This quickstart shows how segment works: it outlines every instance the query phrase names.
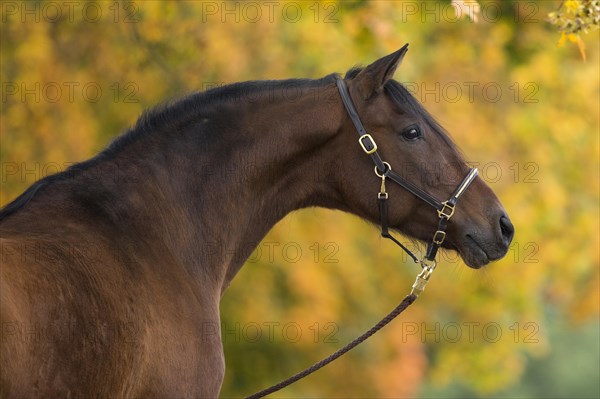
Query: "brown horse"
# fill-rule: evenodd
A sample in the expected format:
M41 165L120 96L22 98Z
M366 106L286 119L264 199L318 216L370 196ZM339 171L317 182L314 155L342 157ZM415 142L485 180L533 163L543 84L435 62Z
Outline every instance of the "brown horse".
M356 132L336 89L336 74L321 79L245 82L199 93L143 115L134 127L98 155L63 172L40 180L0 211L1 245L1 396L8 398L89 398L94 397L193 398L218 396L225 368L219 328L219 303L222 295L255 246L275 223L295 209L317 206L343 210L378 224L377 194L381 181L373 174L373 165L357 142ZM469 169L448 136L401 84L391 79L406 52L406 46L362 69L351 69L344 78L358 113L379 147L379 152L403 177L438 198L446 198ZM458 251L468 265L477 268L505 255L514 230L499 200L482 180L477 178L463 196L447 231L446 248ZM390 183L389 225L418 240L430 240L438 218L429 206L401 187Z

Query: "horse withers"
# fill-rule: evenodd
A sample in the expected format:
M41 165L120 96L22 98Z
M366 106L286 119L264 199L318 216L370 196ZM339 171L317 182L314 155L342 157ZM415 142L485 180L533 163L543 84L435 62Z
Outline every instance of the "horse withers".
M295 209L317 206L346 211L378 224L380 218L376 196L382 182L373 172L373 164L357 141L356 131L336 88L337 74L315 80L299 79L237 83L196 94L144 114L133 128L116 139L101 153L60 173L39 180L0 211L0 315L2 327L0 345L0 396L4 398L100 397L193 398L218 396L225 368L220 332L219 300L255 246L275 223ZM378 146L378 151L401 177L437 198L447 198L469 170L459 151L442 128L401 84L391 79L407 50L406 46L364 68L353 68L344 78L349 95L365 127ZM500 201L481 179L475 178L448 225L444 247L458 252L469 267L478 268L505 255L515 232ZM388 226L418 240L429 241L439 219L427 204L400 186L389 184Z

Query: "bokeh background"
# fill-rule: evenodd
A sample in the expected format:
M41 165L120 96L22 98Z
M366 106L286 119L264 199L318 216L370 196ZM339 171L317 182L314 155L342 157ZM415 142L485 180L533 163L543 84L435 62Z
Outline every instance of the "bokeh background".
M234 2L230 1L38 2L1 2L1 206L6 204L36 180L96 154L151 105L194 91L243 80L318 77L372 61L410 42L410 51L396 75L443 124L503 202L516 226L516 238L506 258L480 271L469 270L453 253L446 253L426 292L406 314L346 357L280 393L277 397L491 397L588 398L600 396L599 263L599 32L583 35L587 58L584 62L577 45L568 41L559 47L560 32L547 22L547 15L561 6L559 1L482 1L477 24L466 17L458 20L449 0L439 1L347 1ZM281 380L344 345L394 307L408 291L417 270L392 244L379 238L377 229L346 213L316 209L294 212L273 228L251 257L222 299L222 324L227 366L222 397L237 397Z

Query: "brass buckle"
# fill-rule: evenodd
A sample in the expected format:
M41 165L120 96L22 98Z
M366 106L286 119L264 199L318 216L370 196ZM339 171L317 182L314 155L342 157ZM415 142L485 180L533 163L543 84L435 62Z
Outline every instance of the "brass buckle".
M440 245L443 243L446 237L446 233L444 231L438 230L437 230L434 235L432 239L435 244Z
M377 146L374 140L370 134L365 134L361 136L360 136L359 140L358 140L364 152L369 155L372 154L377 151Z
M439 218L445 217L449 220L453 215L455 210L454 206L448 204L448 201L445 201L441 203L442 205L442 209L438 210L437 210Z

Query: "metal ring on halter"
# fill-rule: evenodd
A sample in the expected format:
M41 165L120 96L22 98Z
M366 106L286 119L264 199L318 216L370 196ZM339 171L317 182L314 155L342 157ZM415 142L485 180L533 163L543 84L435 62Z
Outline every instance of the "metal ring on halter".
M437 262L434 258L434 260L429 260L425 258L423 258L416 263L419 263L421 265L422 269L428 269L432 271L435 270L436 266L437 266Z
M383 161L383 165L387 167L387 170L385 170L381 173L382 174L378 173L378 169L377 165L375 165L374 170L375 174L380 178L383 178L385 173L392 169L391 165L387 162Z

